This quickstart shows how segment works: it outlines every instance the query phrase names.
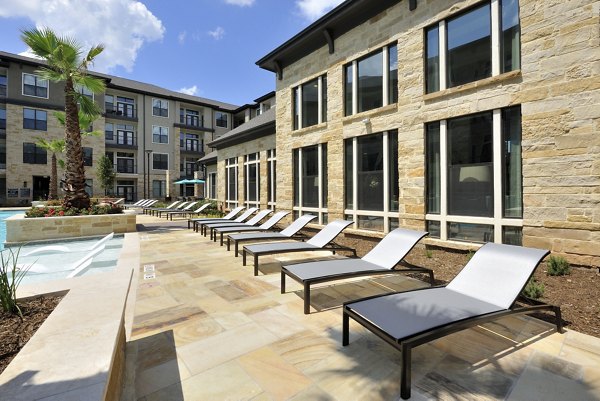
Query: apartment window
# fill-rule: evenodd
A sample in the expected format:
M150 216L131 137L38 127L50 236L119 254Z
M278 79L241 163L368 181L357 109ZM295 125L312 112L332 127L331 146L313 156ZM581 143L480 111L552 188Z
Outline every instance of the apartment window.
M135 164L135 157L134 153L126 152L117 152L117 173L127 173L132 174L136 173Z
M116 114L122 116L130 118L135 118L135 101L133 98L129 98L120 96L117 96L117 101Z
M321 144L293 150L293 166L294 210L296 215L300 215L309 213L318 215L319 220L319 224L327 224L327 144Z
M294 129L306 128L326 121L327 119L326 111L327 107L327 81L325 75L293 88Z
M156 170L167 170L169 169L168 164L168 154L158 153L152 153L153 169Z
M238 166L237 157L226 159L226 204L228 208L234 207L238 207Z
M245 156L244 169L245 167L245 204L248 206L260 206L260 160L259 153L254 153Z
M396 44L386 46L362 58L347 64L344 68L344 90L345 114L346 116L370 110L391 104L396 103L398 98L398 57Z
M136 145L134 128L132 125L127 125L119 124L115 127L117 127L117 144L122 145L127 145L132 146Z
M168 109L169 103L167 100L157 99L153 99L152 101L153 109L152 107L152 112L153 116L166 117L168 117Z
M92 166L93 158L93 148L87 147L83 147L83 158L84 166Z
M85 179L85 186L84 188L89 197L92 197L93 195L93 180L91 179Z
M112 123L106 123L105 126L105 140L110 141L114 140L114 127Z
M2 106L0 106L0 133L5 133L6 127L6 109Z
M81 94L82 95L87 97L92 100L94 99L94 93L88 88L84 86L78 85L75 86L75 91Z
M126 199L126 201L134 201L136 197L135 186L135 182L132 180L117 180L117 184L116 188L118 197L122 197Z
M42 110L23 108L23 128L26 129L46 131L47 129L47 112Z
M267 151L267 204L271 209L275 209L276 203L276 149L271 149Z
M387 232L398 227L398 203L399 195L398 172L398 134L396 130L353 138L345 139L345 159L344 163L345 183L345 213L348 218L355 222L355 228Z
M46 149L38 146L34 143L23 143L23 163L30 164L47 164L47 153Z
M0 72L0 96L2 97L6 97L7 95L7 77L5 72Z
M218 127L228 128L228 116L226 113L218 112L219 111L215 112L215 116L216 120L215 120L217 128Z
M153 197L160 198L165 197L166 195L166 181L164 180L153 180L152 185L152 187Z
M153 133L153 137L152 142L155 143L164 144L168 144L169 142L169 129L166 127L157 126L153 126L152 129Z
M23 95L44 98L48 98L48 91L49 81L40 77L36 75L31 74L23 73Z
M109 113L114 111L114 97L115 96L106 94L104 98L105 98L105 110L108 114Z
M426 58L425 62L426 76L426 92L431 93L518 69L520 68L520 29L518 0L491 0L445 20L426 29L425 34Z
M198 127L202 126L200 113L198 111L185 109L180 107L180 123L190 126Z
M450 240L520 244L523 210L522 201L521 114L520 105L426 124L426 218L430 235Z
M203 150L203 144L201 140L199 140L199 135L195 134L184 133L180 133L180 147L182 150L195 152L199 152Z
M0 143L0 169L6 169L6 143ZM2 194L3 194L0 189L0 198Z
M213 173L209 173L207 179L208 177L208 186L207 184L208 191L207 198L212 199L216 199L217 197L217 173L215 172Z

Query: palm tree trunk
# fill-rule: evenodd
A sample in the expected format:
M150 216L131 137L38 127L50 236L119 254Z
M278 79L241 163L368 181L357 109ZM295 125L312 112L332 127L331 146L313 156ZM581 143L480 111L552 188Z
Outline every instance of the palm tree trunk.
M66 160L65 183L63 187L65 191L65 198L63 204L64 208L69 208L73 207L79 209L90 207L90 200L88 195L85 191L85 173L83 161L83 150L81 144L81 138L78 115L78 108L73 95L73 80L69 77L65 83L65 148Z
M49 195L49 199L56 199L58 198L58 194L57 171L57 158L55 153L52 153L51 162L51 173L50 180Z

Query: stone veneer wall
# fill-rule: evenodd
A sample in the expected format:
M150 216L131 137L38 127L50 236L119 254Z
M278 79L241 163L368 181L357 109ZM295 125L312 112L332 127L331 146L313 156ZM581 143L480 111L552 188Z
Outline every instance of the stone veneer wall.
M12 216L6 219L6 244L20 243L41 240L70 238L103 235L113 232L117 233L136 232L136 214L125 213L125 214L57 217L45 218L25 218L21 215Z
M329 220L343 217L343 139L396 128L399 134L400 226L424 229L424 123L518 104L522 107L524 219L523 245L550 249L555 253L566 254L573 263L600 266L600 134L600 46L599 23L600 3L581 0L520 0L522 69L428 95L424 91L424 28L474 4L479 1L419 0L415 12L409 12L407 2L402 2L335 40L335 53L331 54L323 47L283 70L283 80L277 80L277 165L278 209L292 209L292 149L324 142L328 143ZM347 117L343 115L343 65L391 42L398 42L399 100L396 104ZM292 132L292 87L325 73L328 79L328 122ZM361 121L368 117L371 124L365 125ZM221 175L219 187L225 182Z
M238 165L238 202L241 207L244 203L244 190L245 180L244 155L260 152L260 208L267 208L267 151L271 149L275 149L275 135L269 135L260 138L229 147L218 149L217 174L217 190L218 200L224 202L226 198L226 172L225 167L227 158L237 157Z

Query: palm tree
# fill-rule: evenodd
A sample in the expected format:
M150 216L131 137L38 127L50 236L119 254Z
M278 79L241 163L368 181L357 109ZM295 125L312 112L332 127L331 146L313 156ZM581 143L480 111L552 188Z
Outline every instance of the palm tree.
M51 169L49 190L49 194L48 199L58 199L57 159L56 153L63 153L65 149L65 139L58 139L48 140L41 138L36 138L37 140L36 144L52 153L51 160Z
M76 87L85 87L95 93L103 92L105 88L104 81L87 74L87 68L104 49L102 45L93 46L86 55L82 57L82 49L75 39L68 37L60 37L49 28L22 30L21 39L29 46L35 55L45 60L48 65L36 71L41 77L53 82L64 82L65 104L65 146L66 162L65 181L63 185L65 196L63 204L64 208L89 208L90 200L85 190L85 174L83 162L83 153L78 115L79 108L85 115L96 116L100 114L100 109L92 100L75 90Z

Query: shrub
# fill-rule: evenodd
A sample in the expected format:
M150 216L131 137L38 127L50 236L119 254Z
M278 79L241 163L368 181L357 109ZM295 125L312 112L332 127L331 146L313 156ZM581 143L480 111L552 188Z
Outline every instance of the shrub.
M425 254L426 258L431 259L433 256L433 251L429 249L425 249Z
M123 208L117 205L107 204L99 205L95 204L86 209L80 209L74 208L64 209L60 207L49 207L47 206L42 208L38 207L33 207L24 213L26 218L45 217L58 217L67 216L90 215L118 214L123 213Z
M523 291L523 295L528 298L533 299L538 299L542 297L545 291L545 287L543 283L541 283L536 280L532 278L525 287Z
M15 252L10 248L0 252L0 304L2 305L2 309L6 312L19 315L22 320L23 316L22 313L18 305L16 292L21 281L31 266L32 265L20 268L18 266L18 257L20 250L20 248Z
M553 276L560 276L567 275L571 273L571 267L568 261L564 257L560 256L549 256L547 263L548 270L547 268L547 274Z

